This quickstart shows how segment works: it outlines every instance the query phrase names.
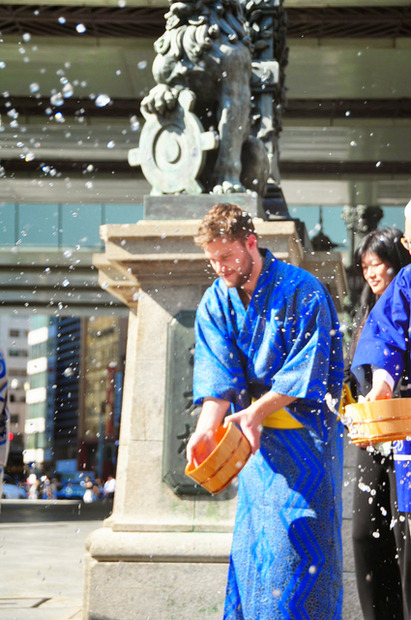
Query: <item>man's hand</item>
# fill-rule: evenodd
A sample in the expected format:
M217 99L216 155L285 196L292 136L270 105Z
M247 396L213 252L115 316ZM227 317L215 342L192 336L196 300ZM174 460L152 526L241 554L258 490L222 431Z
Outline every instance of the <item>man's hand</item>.
M221 424L225 414L230 405L229 401L210 397L204 399L201 412L197 424L196 428L187 445L186 453L187 459L189 464L193 464L197 467L213 451L217 444L215 437L215 431Z
M292 403L296 398L269 391L255 401L248 407L234 414L227 416L224 422L226 426L230 421L239 424L242 431L250 443L253 455L259 449L262 429L263 420L270 414Z
M214 430L209 430L205 432L197 430L192 435L187 445L186 454L188 463L193 464L197 467L210 455L217 445Z
M224 421L224 424L227 425L231 422L236 423L240 426L243 433L248 440L253 454L260 448L260 443L262 428L262 420L265 416L262 417L253 411L253 407L251 406L234 414L227 416Z

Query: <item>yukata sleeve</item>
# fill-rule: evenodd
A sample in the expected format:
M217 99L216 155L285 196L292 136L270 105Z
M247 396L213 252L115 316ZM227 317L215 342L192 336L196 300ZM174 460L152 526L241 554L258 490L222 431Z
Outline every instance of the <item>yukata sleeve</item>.
M290 302L285 327L285 341L288 345L281 369L276 372L272 380L272 391L313 402L323 402L328 392L332 393L333 397L339 400L340 396L343 374L343 360L341 336L337 316L333 304L326 291L320 287L316 281L312 282L308 281L305 286L298 288L292 303ZM288 408L292 411L295 407L291 404Z
M198 308L196 316L195 331L196 339L194 361L194 378L193 383L194 403L199 404L207 397L213 397L230 401L233 405L235 410L240 410L249 404L247 386L243 370L243 364L227 319L226 315L217 301L213 300L207 302L203 301Z
M410 301L409 284L403 274L399 274L378 301L370 313L359 340L354 356L351 369L358 382L360 383L366 369L372 366L384 369L393 377L396 383L401 378L407 365L408 358L410 331Z

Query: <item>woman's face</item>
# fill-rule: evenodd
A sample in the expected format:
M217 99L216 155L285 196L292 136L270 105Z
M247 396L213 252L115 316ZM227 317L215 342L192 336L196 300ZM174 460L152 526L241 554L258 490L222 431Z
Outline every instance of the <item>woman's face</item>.
M386 289L395 276L392 268L389 264L384 262L374 253L370 252L366 252L362 258L361 265L364 279L365 279L374 294L380 296Z

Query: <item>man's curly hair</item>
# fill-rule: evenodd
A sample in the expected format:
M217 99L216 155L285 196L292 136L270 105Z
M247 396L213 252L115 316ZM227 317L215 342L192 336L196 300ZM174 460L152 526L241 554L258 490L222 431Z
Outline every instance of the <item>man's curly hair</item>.
M231 241L244 241L251 234L256 234L254 224L251 216L237 205L230 203L218 203L212 207L203 219L197 233L194 238L195 244L201 247L205 247L208 244L222 237L226 237Z

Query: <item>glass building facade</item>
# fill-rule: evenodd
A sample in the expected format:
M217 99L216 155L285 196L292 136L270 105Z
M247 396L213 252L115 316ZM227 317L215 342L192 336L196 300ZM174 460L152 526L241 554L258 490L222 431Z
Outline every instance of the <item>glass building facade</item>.
M6 203L0 203L0 246L7 248L15 247L25 249L39 248L51 250L53 249L72 248L82 249L87 248L103 248L103 243L99 235L99 226L103 224L122 223L134 223L143 217L143 205L127 204L68 204Z

